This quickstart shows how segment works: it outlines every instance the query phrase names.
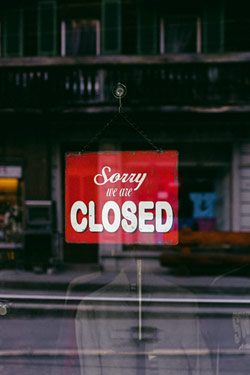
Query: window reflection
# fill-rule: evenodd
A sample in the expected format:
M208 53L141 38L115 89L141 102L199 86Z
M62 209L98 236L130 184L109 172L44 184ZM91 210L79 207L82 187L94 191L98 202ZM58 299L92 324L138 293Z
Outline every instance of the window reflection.
M149 374L153 373L160 374L193 374L202 373L211 374L211 364L206 345L201 332L197 305L194 296L187 290L169 282L166 277L153 272L142 263L141 280L139 279L135 261L131 260L130 266L125 268L108 284L82 300L77 309L75 325L77 345L80 360L81 374Z

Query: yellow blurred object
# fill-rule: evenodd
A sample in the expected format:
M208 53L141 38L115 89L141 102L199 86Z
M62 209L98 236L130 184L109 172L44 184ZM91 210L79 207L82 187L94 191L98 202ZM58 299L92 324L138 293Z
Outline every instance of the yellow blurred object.
M4 192L11 193L15 193L17 192L18 184L18 179L16 178L0 178L0 193L6 193Z

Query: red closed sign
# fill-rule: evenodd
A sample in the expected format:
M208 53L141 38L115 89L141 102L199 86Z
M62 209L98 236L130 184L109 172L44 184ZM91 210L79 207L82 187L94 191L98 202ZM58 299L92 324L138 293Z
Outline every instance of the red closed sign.
M176 151L151 152L107 152L76 154L66 154L66 163L65 195L66 201L66 242L75 243L113 243L136 244L169 244L173 245L178 243L178 155Z

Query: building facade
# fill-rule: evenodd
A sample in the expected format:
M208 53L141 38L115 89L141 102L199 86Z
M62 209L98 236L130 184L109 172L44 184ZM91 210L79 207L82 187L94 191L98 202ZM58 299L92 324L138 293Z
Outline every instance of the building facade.
M250 58L248 35L250 25L244 5L230 1L190 2L179 1L169 4L164 1L130 0L103 0L99 2L51 0L43 1L10 1L1 6L0 108L1 116L0 161L0 186L1 242L3 248L10 248L23 241L23 231L29 234L23 247L35 249L34 228L41 234L41 226L46 221L52 225L41 242L46 247L51 240L51 251L45 256L73 262L98 262L98 246L72 245L64 243L64 187L65 153L73 151L130 150L152 150L152 146L179 152L179 228L188 227L194 230L246 231L250 230L250 131L249 114L250 82L249 78ZM118 103L112 94L112 87L119 82L125 83L128 92L122 103L124 110L141 131L145 133L149 142L130 125L118 117L109 127L104 127L118 111ZM29 205L35 204L34 200L45 204L53 203L53 210L40 211L37 227L29 226ZM26 249L26 261L35 252Z

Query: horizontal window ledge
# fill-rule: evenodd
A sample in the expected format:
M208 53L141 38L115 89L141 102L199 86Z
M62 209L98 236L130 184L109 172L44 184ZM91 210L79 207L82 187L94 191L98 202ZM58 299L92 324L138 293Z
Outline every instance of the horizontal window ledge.
M21 66L30 66L77 65L115 65L120 64L125 65L134 64L145 65L156 64L179 63L222 63L245 62L250 62L250 52L240 53L219 53L214 54L196 53L152 55L115 55L81 56L60 56L48 57L44 56L24 57L0 57L0 67Z

